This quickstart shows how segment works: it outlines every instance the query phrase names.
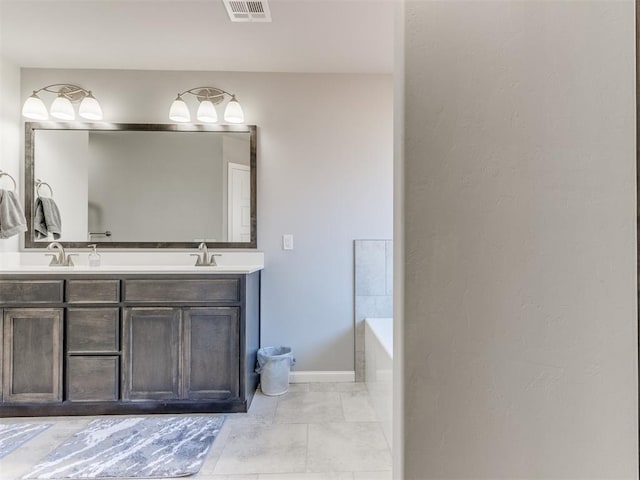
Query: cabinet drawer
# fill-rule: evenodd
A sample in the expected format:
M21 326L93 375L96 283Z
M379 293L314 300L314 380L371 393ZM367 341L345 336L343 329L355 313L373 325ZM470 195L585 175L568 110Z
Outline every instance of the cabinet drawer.
M236 302L240 301L240 278L225 278L224 279L182 280L127 280L125 284L125 300L129 302L180 303L209 302L221 301Z
M67 285L66 297L68 303L115 303L119 302L120 292L120 284L119 280L68 280Z
M72 401L117 401L119 397L118 383L119 377L119 356L69 356L67 360L67 400Z
M69 353L80 352L117 352L119 348L119 308L69 308L67 311L67 350Z
M6 305L26 303L59 303L63 301L63 280L0 280L0 305Z

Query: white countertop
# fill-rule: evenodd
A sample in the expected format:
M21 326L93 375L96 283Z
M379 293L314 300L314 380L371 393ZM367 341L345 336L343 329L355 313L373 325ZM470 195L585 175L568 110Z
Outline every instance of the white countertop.
M80 255L72 257L76 266L70 267L48 267L49 258L42 254L51 252L26 252L0 255L0 275L71 274L85 275L90 274L248 274L264 269L264 253L256 251L216 251L220 256L216 257L217 266L194 266L195 258L188 255L195 251L174 252L170 251L100 252L102 263L100 267L89 267L87 263L87 250L79 251L70 249L66 252Z
M249 274L263 269L263 265L240 265L206 266L156 265L109 265L97 267L90 267L86 265L82 265L70 267L57 267L26 265L13 265L15 266L0 267L0 275L7 274L14 275L53 274L150 274Z

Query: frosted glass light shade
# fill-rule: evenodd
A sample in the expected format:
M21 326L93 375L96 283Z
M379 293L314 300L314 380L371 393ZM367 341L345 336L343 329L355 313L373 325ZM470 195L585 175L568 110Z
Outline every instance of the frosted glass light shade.
M51 106L50 112L53 117L63 120L75 120L75 112L71 103L70 100L61 95L59 95L54 101Z
M38 94L34 93L24 103L22 111L22 115L27 118L37 120L44 120L48 119L48 113L46 107L41 99L36 95Z
M234 94L229 102L225 110L224 117L225 121L232 123L244 123L244 116L243 111Z
M99 103L93 96L91 92L82 100L82 101L79 107L79 115L84 118L90 120L102 120L103 116L103 113Z
M179 122L190 122L190 114L187 105L179 95L173 102L170 108L169 116L172 121Z
M209 123L214 123L218 121L218 117L217 112L213 103L209 100L204 100L200 102L197 113L197 119L202 122Z

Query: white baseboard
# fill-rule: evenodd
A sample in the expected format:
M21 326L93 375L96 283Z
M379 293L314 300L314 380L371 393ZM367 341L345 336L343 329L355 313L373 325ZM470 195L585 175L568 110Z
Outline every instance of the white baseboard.
M289 378L290 383L305 383L328 382L355 382L355 371L291 371Z

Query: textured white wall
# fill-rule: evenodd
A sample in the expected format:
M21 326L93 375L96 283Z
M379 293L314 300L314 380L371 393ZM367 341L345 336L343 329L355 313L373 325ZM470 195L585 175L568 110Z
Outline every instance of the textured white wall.
M638 478L638 400L637 396L634 10L634 1L562 2L415 1L406 1L405 30L405 145L404 374L404 475L406 479L477 478Z
M394 208L393 289L394 293L393 316L393 343L394 347L392 393L392 470L394 479L404 479L404 387L405 383L404 372L404 306L405 302L404 283L405 239L405 172L404 168L405 128L405 0L396 2L394 9L394 150Z
M284 74L164 71L22 69L22 100L35 88L54 82L70 82L91 88L103 107L106 121L168 123L168 109L177 92L200 85L212 85L236 93L244 108L246 123L258 125L258 249L264 251L266 267L262 275L262 345L289 345L294 349L298 362L296 369L350 371L354 369L353 299L353 240L359 238L390 238L392 233L393 187L392 183L393 87L391 75ZM286 252L281 249L282 233L292 233L295 238L295 250Z

